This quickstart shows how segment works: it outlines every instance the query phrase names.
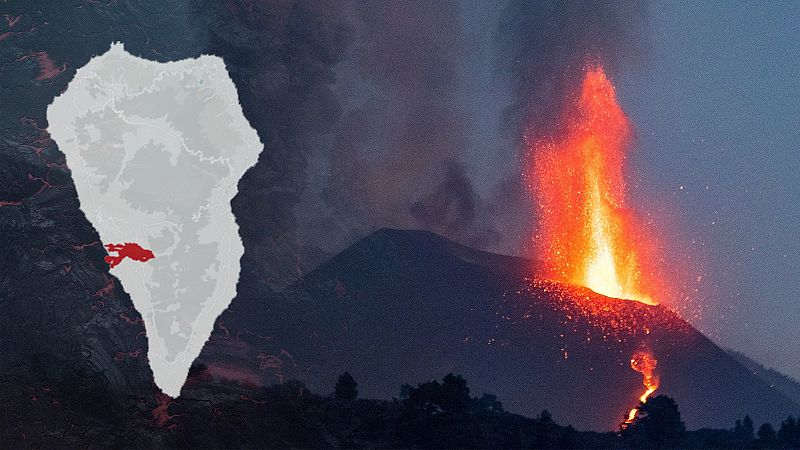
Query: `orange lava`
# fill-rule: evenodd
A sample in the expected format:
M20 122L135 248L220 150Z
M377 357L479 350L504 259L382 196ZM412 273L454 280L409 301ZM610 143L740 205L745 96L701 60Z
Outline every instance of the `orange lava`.
M625 204L626 185L624 175L624 166L632 135L630 122L617 101L614 87L600 65L586 68L579 92L566 105L558 131L549 136L527 137L530 164L525 174L537 202L539 225L534 241L537 253L548 265L548 275L559 281L587 287L598 293L611 297L638 301L648 304L657 304L651 293L657 290L644 262L654 243L645 234Z
M640 402L644 403L647 399L659 386L659 380L658 376L654 374L657 361L650 353L644 352L637 352L632 356L630 363L631 368L643 375L643 384L647 390L639 397ZM635 418L638 412L638 407L630 410L628 417L623 424L623 427L631 423Z

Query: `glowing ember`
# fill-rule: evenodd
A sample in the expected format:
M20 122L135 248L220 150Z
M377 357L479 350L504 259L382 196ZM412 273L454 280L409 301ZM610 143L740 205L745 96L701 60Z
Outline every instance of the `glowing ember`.
M648 293L654 286L643 275L643 258L652 244L635 222L634 217L625 208L624 164L631 137L631 127L628 119L617 102L615 89L600 66L587 69L578 97L565 108L560 135L533 138L528 146L532 159L527 175L538 205L539 227L535 242L538 252L549 264L550 276L567 283L584 286L606 296L657 304Z
M659 378L654 373L657 361L651 354L644 352L638 352L633 355L630 364L631 368L643 375L643 384L647 390L639 397L640 402L644 403L647 399L659 386ZM638 412L638 407L632 409L629 413L628 417L623 424L623 427L631 423L635 418Z

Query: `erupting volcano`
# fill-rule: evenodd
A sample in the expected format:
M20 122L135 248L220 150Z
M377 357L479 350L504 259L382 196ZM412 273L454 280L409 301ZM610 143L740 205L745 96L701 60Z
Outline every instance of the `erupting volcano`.
M529 186L537 201L539 226L534 245L546 262L547 275L561 282L587 287L607 297L638 301L650 305L658 304L653 293L657 288L646 260L651 253L652 242L625 204L626 186L624 174L624 165L632 134L630 122L617 101L614 87L601 66L587 67L578 94L567 100L557 133L549 136L534 135L528 147L532 157L528 178L531 182ZM631 368L643 374L646 389L639 399L643 402L657 389L659 382L654 373L656 359L651 353L637 352L631 358ZM624 424L632 422L639 408L633 408Z
M558 135L544 136L536 135L528 147L532 156L528 178L537 202L539 225L534 244L547 263L550 276L566 283L588 287L596 292L610 297L640 301L649 304L657 304L650 291L654 283L648 277L643 262L652 244L625 206L624 164L632 133L630 123L617 101L614 87L600 66L587 68L578 96L565 107Z

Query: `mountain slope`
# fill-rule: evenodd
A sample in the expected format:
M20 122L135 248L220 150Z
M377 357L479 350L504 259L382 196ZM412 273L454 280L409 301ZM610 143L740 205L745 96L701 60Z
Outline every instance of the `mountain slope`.
M726 349L726 352L755 375L781 392L791 399L795 403L800 404L800 382L790 377L771 368L767 368L761 364L742 353L731 349Z
M796 404L757 377L672 312L663 307L607 298L585 289L525 277L536 270L531 261L472 250L427 232L384 229L372 234L325 263L281 295L262 303L240 304L221 318L221 325L200 358L218 377L265 383L278 379L299 378L323 392L334 384L336 376L346 370L353 374L363 395L377 397L397 396L399 384L427 381L451 372L465 375L476 394L484 392L496 393L508 410L532 416L547 408L557 420L583 429L614 430L643 391L642 376L629 367L634 351L645 349L655 354L661 385L658 391L677 399L688 427L729 427L735 419L749 413L756 422L781 419L800 410Z

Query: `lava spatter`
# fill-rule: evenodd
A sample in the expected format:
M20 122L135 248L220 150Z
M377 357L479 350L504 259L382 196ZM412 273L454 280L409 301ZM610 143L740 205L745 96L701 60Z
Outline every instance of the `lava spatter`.
M624 175L624 165L632 134L632 126L617 100L614 87L601 66L587 68L577 96L566 104L560 126L550 135L534 135L527 139L530 156L526 176L529 181L528 187L535 198L539 222L533 245L548 263L549 275L559 281L587 287L609 297L634 300L649 304L657 304L650 291L655 282L646 270L645 258L652 247L652 241L626 207L626 185Z

